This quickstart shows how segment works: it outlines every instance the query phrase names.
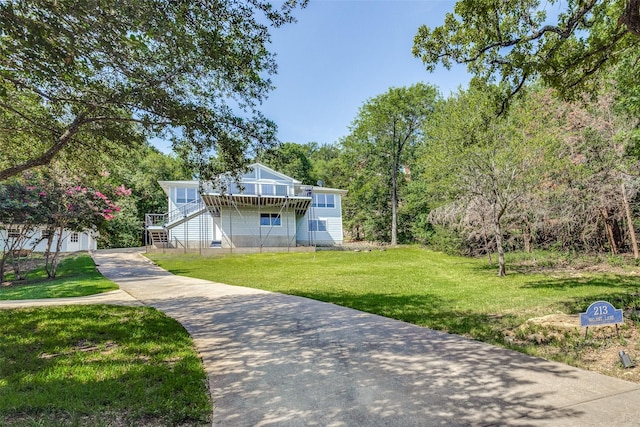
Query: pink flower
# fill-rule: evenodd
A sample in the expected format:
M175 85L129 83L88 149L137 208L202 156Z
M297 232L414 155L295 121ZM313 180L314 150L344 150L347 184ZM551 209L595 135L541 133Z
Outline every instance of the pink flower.
M125 187L123 183L121 186L117 187L115 191L116 195L121 196L129 196L132 194L132 190Z
M44 196L43 197L47 195L47 193L43 191L41 191L38 193L40 196Z

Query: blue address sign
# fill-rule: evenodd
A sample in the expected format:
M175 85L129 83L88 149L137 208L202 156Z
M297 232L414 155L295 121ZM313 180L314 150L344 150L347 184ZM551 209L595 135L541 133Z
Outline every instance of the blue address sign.
M585 313L580 313L580 319L581 327L585 327L603 325L623 323L623 309L616 309L611 303L604 301L596 301L590 305Z

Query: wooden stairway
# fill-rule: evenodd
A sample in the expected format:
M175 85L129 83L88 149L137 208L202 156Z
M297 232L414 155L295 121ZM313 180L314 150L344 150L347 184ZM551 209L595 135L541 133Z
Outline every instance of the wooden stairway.
M173 248L172 244L168 238L168 231L165 229L148 229L150 240L151 238L151 244L156 247Z

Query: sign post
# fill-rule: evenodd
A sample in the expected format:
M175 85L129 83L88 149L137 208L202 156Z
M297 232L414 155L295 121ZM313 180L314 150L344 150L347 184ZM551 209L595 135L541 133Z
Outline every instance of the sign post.
M596 301L590 305L585 313L580 313L580 319L581 327L586 327L585 338L587 338L589 326L600 326L604 325L615 324L617 333L619 334L618 325L619 323L623 323L623 309L616 309L609 302L603 301Z

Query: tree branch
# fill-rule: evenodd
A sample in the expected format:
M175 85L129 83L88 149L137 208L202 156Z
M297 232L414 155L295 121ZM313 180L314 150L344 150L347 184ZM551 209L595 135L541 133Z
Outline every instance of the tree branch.
M32 168L50 163L53 158L67 145L74 135L78 132L81 125L85 123L85 117L88 112L77 115L71 124L57 140L51 148L41 155L15 166L0 170L0 181L1 181Z

